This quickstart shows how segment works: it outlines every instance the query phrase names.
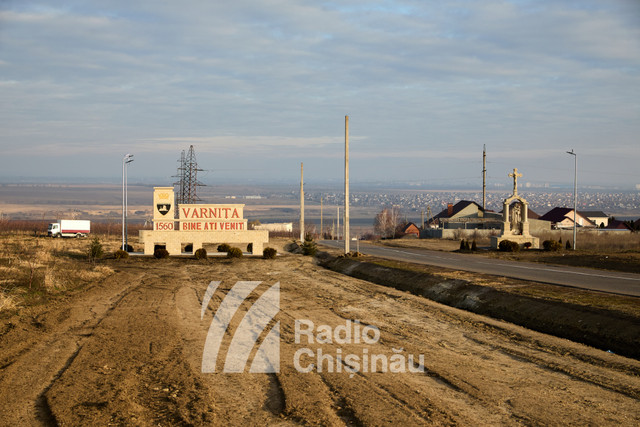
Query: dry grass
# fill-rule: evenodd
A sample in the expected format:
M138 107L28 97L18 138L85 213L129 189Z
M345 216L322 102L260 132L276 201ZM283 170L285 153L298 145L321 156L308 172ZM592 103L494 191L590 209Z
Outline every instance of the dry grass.
M599 232L595 230L580 230L577 235L578 249L590 251L640 251L640 233L633 233L621 231L615 231ZM542 233L538 236L541 242L545 240L558 240L562 239L563 244L569 241L573 243L573 234L572 230L555 230Z
M8 293L5 289L1 289L3 290L0 290L0 313L4 310L14 310L19 306L16 302L14 297Z
M386 246L409 248L417 248L442 251L453 251L458 249L460 244L459 241L443 239L390 239L386 240L381 240L376 243ZM377 242L369 242L373 244Z
M89 283L103 278L114 273L110 267L89 263L87 255L90 241L86 239L54 239L43 237L35 237L29 232L14 232L0 233L0 311L15 310L22 306L46 302L51 296L82 287ZM104 239L103 245L106 253L115 250L119 245L118 239Z

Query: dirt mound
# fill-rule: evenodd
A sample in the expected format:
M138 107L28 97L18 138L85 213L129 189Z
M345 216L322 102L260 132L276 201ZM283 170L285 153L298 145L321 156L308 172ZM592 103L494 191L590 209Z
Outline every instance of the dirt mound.
M640 319L613 311L513 294L488 287L474 284L465 280L448 279L434 274L421 273L381 266L373 263L358 261L343 257L325 257L321 261L321 265L344 274L401 290L410 292L450 306L508 321L535 330L589 345L629 357L640 359Z

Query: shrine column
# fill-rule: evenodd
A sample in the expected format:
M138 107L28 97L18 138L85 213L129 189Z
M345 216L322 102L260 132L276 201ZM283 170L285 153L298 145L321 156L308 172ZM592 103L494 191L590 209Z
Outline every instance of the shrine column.
M503 205L503 235L507 234L511 234L511 223L509 219L509 203L506 199Z
M525 236L530 236L530 231L528 217L528 203L525 201L522 202L523 208L523 214L522 231L522 235Z

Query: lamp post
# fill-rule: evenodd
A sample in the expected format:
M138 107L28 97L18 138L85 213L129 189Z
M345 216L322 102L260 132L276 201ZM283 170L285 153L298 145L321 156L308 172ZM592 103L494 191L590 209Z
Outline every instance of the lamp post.
M128 205L127 200L128 196L127 191L127 175L126 173L127 169L126 165L134 161L132 154L127 154L123 157L122 164L122 184L123 198L122 221L122 250L126 251L128 246L127 225L127 209Z
M577 208L577 155L573 149L570 151L565 152L573 156L574 156L574 216L573 223L574 221L573 230L573 249L575 252L576 248L577 226L576 222Z

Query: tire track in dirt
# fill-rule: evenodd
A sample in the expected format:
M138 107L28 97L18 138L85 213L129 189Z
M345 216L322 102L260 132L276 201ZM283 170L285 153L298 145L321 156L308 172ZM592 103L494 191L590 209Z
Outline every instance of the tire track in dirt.
M359 314L370 313L379 307L371 302L383 295L393 301L414 301L410 305L422 312L429 310L424 317L419 311L412 316L398 316L394 313L406 311L406 307L400 308L377 320L383 333L381 342L388 338L390 344L403 346L410 352L432 352L434 342L424 335L426 331L430 335L438 335L439 328L433 329L435 319L440 318L446 327L443 336L451 336L452 329L469 330L483 335L485 342L468 343L463 332L453 342L449 339L434 343L446 349L455 346L455 351L435 351L444 355L438 358L447 363L425 363L430 372L461 389L478 400L484 406L496 409L495 398L500 394L493 393L487 383L479 377L470 382L459 376L465 374L463 366L472 366L468 363L451 363L462 357L471 359L478 355L487 360L495 360L494 347L489 344L497 340L515 347L530 342L537 342L539 349L533 349L525 345L521 350L529 357L517 362L521 365L540 365L554 376L553 381L561 381L567 371L578 377L577 372L599 371L601 364L613 367L621 373L620 378L602 376L589 385L611 390L620 402L621 396L635 398L635 394L627 393L637 387L637 363L631 361L619 362L622 358L615 358L584 346L534 332L498 321L478 316L428 301L407 296L403 292L387 291L367 282L361 282L357 294L365 296L361 299L351 298L347 306L354 309L344 309L345 303L341 305L335 304L335 313L346 319L353 319ZM522 413L518 405L508 404L507 411L512 420L536 420L535 416ZM489 324L498 324L503 333L496 336L484 327ZM398 325L415 324L422 316L425 321L425 328L406 328ZM563 360L564 355L571 352L582 355L580 359ZM540 352L550 360L528 354ZM631 388L615 384L632 384ZM332 303L341 299L329 298ZM372 322L360 315L364 322ZM385 339L385 331L391 336ZM627 408L633 402L627 400ZM368 311L362 306L371 306ZM611 409L607 407L606 412L612 413Z
M88 325L89 320L85 320L78 329L85 332L77 333L79 338L75 344L77 348L65 362L63 367L56 373L51 381L38 396L36 400L36 406L38 417L45 424L57 425L59 424L49 404L47 393L72 364L82 349L85 341L93 335L93 332L108 315L131 293L144 284L144 276L138 285L126 289L118 295L113 302L104 313L96 312L91 306L90 310L94 317L95 323ZM75 330L75 328L70 328L69 332Z
M180 425L192 424L195 416L201 416L200 421L206 420L208 406L203 404L200 411L191 411L189 406L202 399L197 386L193 380L196 376L184 360L179 340L172 325L172 317L177 289L185 276L163 266L149 274L149 280L142 282L131 290L113 310L104 318L71 366L53 386L47 394L51 401L52 412L67 424L85 423L87 419L94 423L146 423Z
M76 358L85 341L91 336L91 332L123 297L131 291L125 286L117 286L112 277L102 281L100 285L91 286L86 294L81 295L73 308L64 311L70 314L58 313L55 307L51 309L40 307L33 308L40 329L38 334L29 334L28 328L18 332L13 336L3 335L3 349L15 343L18 350L11 356L2 356L12 358L3 365L0 383L0 411L3 415L3 422L7 425L14 425L43 423L49 425L56 425L57 421L46 398L46 393ZM101 299L109 302L95 305L94 294L107 292L111 295L101 295Z

